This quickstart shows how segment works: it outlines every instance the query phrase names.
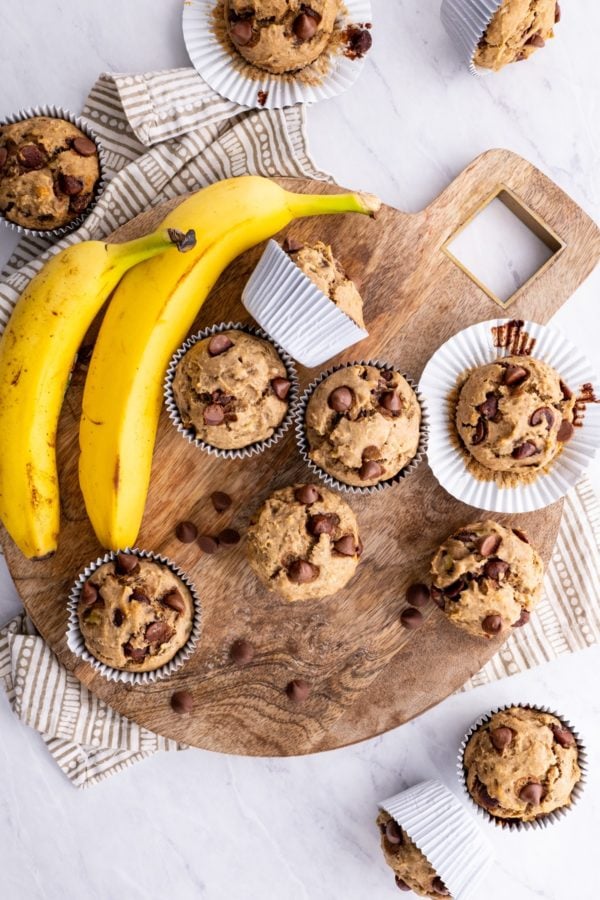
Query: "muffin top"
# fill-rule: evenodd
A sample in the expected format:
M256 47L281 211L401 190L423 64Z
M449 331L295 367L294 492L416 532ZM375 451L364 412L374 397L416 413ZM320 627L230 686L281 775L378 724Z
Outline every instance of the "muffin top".
M297 0L224 0L224 11L227 30L234 47L246 61L259 68L274 74L297 71L312 63L323 53L331 39L337 15L341 7L340 0L311 0L310 5Z
M578 748L573 734L554 715L518 706L496 713L471 736L464 753L464 765L468 790L474 801L497 818L530 821L570 804L572 792L581 776L578 760Z
M0 126L0 211L10 221L29 229L49 230L66 225L83 212L91 202L100 171L96 145L78 128L67 120L40 116Z
M453 623L474 635L486 638L506 636L511 629L527 624L530 613L539 602L543 577L543 562L522 530L505 527L491 520L466 525L447 539L437 551L431 563L431 571L433 582L432 597Z
M403 891L412 891L419 896L433 898L450 897L450 893L427 858L414 843L407 834L386 811L381 810L376 821L381 833L381 845L386 861L394 872L397 887Z
M494 15L485 33L481 39L473 60L475 65L497 71L507 64L526 59L539 48L544 46L546 41L554 36L553 30L554 24L560 20L560 7L556 0L504 0Z
M358 364L337 370L317 386L308 402L305 421L310 458L326 472L345 484L367 486L392 478L416 455L419 439L421 412L415 393L402 375L390 369L382 370L374 366Z
M78 609L80 629L87 649L97 659L115 669L136 672L152 671L168 663L187 642L192 630L194 615L194 604L190 590L168 567L152 560L140 558L132 554L119 553L114 559L99 566L82 586Z
M184 427L195 429L196 437L213 446L222 449L242 448L270 438L286 416L290 386L285 365L276 350L268 341L241 331L232 330L218 333L195 343L179 361L173 381L173 393Z
M294 262L315 285L341 310L352 319L361 329L365 327L363 316L363 300L355 284L346 275L340 262L334 258L331 246L319 241L310 245L287 239L283 244L283 248Z
M572 437L574 429L572 424L575 399L571 391L554 369L542 361L526 356L511 356L477 368L469 373L460 389L456 412L456 426L465 448L484 468L496 472L516 472L546 467L559 453L564 443Z
M318 485L294 485L274 492L256 513L247 534L247 551L250 564L267 588L276 592L290 602L326 597L342 589L352 576L358 564L362 550L356 518L348 504L338 495Z

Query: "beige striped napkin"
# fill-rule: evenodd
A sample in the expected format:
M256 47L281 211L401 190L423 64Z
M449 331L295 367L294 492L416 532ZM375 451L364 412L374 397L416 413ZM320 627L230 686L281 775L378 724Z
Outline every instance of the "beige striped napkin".
M308 157L303 107L272 111L244 111L212 92L192 69L183 69L146 75L102 75L93 88L83 111L101 139L107 152L110 183L97 206L78 232L65 238L57 247L88 238L101 238L148 207L226 177L250 173L327 178ZM76 787L88 786L159 750L184 749L181 745L149 732L110 709L63 668L23 614L0 630L0 676L17 716L40 732L57 763ZM515 633L498 654L465 688L490 682L600 641L600 509L588 482L584 481L567 498L561 530L545 583L545 598L530 626ZM0 286L0 332L4 326L20 293L52 249L43 239L23 238L6 268Z

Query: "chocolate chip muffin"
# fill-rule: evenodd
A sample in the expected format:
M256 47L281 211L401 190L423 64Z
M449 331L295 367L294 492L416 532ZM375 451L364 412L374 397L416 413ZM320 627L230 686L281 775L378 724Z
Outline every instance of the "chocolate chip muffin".
M312 245L303 244L292 239L286 239L283 244L283 248L294 262L315 285L341 310L352 319L360 328L365 328L363 316L363 300L355 284L346 275L340 262L334 258L331 246L319 241Z
M492 473L505 472L513 473L538 471L547 467L560 452L564 443L572 438L574 431L573 422L575 399L571 391L554 369L542 361L526 356L511 356L477 368L470 372L460 387L456 413L456 428L466 450L484 468Z
M100 172L97 146L81 130L67 120L41 116L0 126L0 212L10 221L29 229L50 230L65 226L80 215L91 203Z
M481 39L473 60L475 65L497 71L507 64L527 59L538 49L544 46L546 41L554 36L553 27L560 19L560 7L556 0L505 0L494 15L485 33Z
M525 626L540 598L543 576L543 562L522 530L505 527L491 520L466 525L448 538L436 553L431 563L432 597L452 622L475 636L487 638L506 636L512 628Z
M136 672L143 672L155 670L168 663L187 642L191 634L194 617L194 602L189 588L166 566L156 561L138 557L133 554L118 553L114 559L99 566L82 586L78 608L79 624L86 648L96 659L115 669Z
M327 597L342 589L354 574L362 551L357 522L352 510L340 496L320 486L305 484L287 487L272 494L253 517L247 536L247 553L251 567L268 589L276 592L290 602Z
M224 9L227 31L234 47L245 60L258 68L274 74L297 71L314 62L326 49L331 40L337 15L341 8L340 0L311 0L310 5L299 0L225 0Z
M367 487L392 478L416 456L420 434L421 412L415 393L402 375L390 369L383 370L374 366L358 364L339 369L317 385L307 405L305 424L310 458L328 474L345 484Z
M286 416L291 385L285 365L276 350L268 341L242 331L233 330L220 332L195 343L178 363L173 381L173 395L184 426L194 430L197 438L217 448L225 450L245 447L270 438Z
M516 706L495 713L475 731L466 745L463 761L467 788L474 802L496 818L529 822L570 804L573 791L581 776L578 747L574 736L557 717L539 710Z
M412 891L419 896L433 898L450 897L450 893L444 883L426 857L413 842L407 834L386 811L381 810L376 821L381 834L381 845L386 861L393 871L395 875L396 886L402 891Z

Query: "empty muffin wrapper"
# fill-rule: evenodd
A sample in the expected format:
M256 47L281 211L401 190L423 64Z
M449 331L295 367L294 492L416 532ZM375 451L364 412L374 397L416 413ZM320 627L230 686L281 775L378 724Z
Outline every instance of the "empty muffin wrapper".
M351 58L352 54L344 55L343 32L350 24L365 25L372 20L370 0L347 0L336 24L339 45L330 50L327 60L318 59L314 64L294 73L272 74L247 63L231 43L226 31L221 4L211 0L186 0L183 11L183 30L187 51L196 70L209 85L222 96L244 107L275 109L328 99L349 89L359 76L364 62L363 58ZM322 74L319 66L325 62Z
M491 845L473 818L451 791L438 781L433 780L418 784L380 803L379 807L390 815L406 833L431 864L450 892L453 900L475 900L482 896L482 884L494 862Z
M474 806L478 814L487 820L500 827L513 831L518 831L526 829L541 829L546 828L568 814L569 810L575 806L584 790L587 776L587 753L585 745L580 735L567 718L558 712L546 706L526 703L513 703L503 705L480 717L470 728L462 740L459 751L457 765L457 774L466 799ZM517 819L503 819L494 815L475 802L467 788L466 773L464 765L464 756L467 745L474 733L483 725L489 722L496 713L505 711L514 707L519 707L538 711L556 717L574 736L578 750L578 763L582 775L572 791L570 804L531 821L524 821Z
M480 40L485 33L494 15L502 4L503 0L443 0L440 12L442 22L449 36L455 45L460 55L467 64L472 75L489 74L489 70L475 66L473 61Z
M243 304L260 326L297 361L304 366L310 368L320 365L368 336L368 332L362 328L340 309L323 293L274 240L270 240L263 254L246 285L242 295Z
M308 403L316 387L335 372L341 369L359 365L376 367L383 371L390 370L399 371L396 366L380 361L360 361L350 362L333 367L324 372L308 386L298 404L295 416L296 441L301 455L310 469L326 486L344 493L359 495L368 495L376 493L397 484L417 469L427 453L430 427L428 408L423 396L418 387L408 374L400 372L415 393L421 412L421 417L418 446L415 456L394 476L376 484L363 487L344 483L330 475L311 459L305 424L305 420Z
M229 322L213 326L195 334L186 340L173 356L167 370L164 385L164 398L169 417L179 433L183 435L191 444L213 455L223 459L246 459L263 452L276 444L283 436L293 422L295 409L298 400L299 390L297 372L292 359L285 351L261 329L252 327L245 324ZM273 346L285 366L287 377L291 384L286 400L288 405L285 417L270 437L241 448L227 449L218 448L198 438L193 427L187 427L182 420L174 395L173 384L178 364L192 346L198 342L219 333L232 330L241 331L264 340Z
M551 365L576 395L586 386L598 385L597 377L589 363L576 347L555 330L535 323L500 319L478 323L457 333L438 349L425 368L420 381L420 388L428 407L431 421L431 433L428 451L429 463L438 482L457 499L478 509L509 514L529 512L546 507L564 497L577 482L596 455L600 442L600 405L595 402L582 403L583 422L550 465L549 470L538 474L533 482L500 487L492 480L483 482L468 470L462 450L458 449L453 421L454 409L450 399L461 377L470 370L510 355L519 355L518 351L495 345L493 329L518 325L521 333L534 340L534 350L530 355Z
M84 211L69 223L59 228L50 230L34 229L27 228L11 221L0 213L0 219L20 234L37 238L43 238L53 242L57 241L80 226L90 214L104 190L105 185L106 161L105 153L98 137L92 129L86 119L75 115L61 107L51 106L37 106L33 108L21 110L17 113L3 118L0 122L0 126L16 123L34 117L46 117L66 120L78 128L95 143L98 152L99 170L99 177L94 189L93 197Z
M116 551L108 552L91 563L81 572L71 590L68 599L68 610L67 645L74 654L88 663L103 677L109 681L126 683L133 685L147 685L166 679L183 666L193 653L200 639L202 619L201 604L194 585L185 573L173 562L164 556L155 554L150 551L127 548L121 552L158 563L169 568L189 589L194 602L194 616L191 633L186 643L168 663L153 671L143 672L122 671L100 661L88 651L80 628L77 610L82 587L91 575L102 565L116 558Z

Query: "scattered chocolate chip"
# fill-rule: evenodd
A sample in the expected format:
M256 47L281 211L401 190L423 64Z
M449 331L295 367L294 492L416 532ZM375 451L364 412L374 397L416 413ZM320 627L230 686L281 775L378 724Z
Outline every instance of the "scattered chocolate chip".
M178 523L175 530L177 539L183 543L192 543L196 539L198 532L197 528L193 522L189 521L183 521Z
M219 333L214 335L210 340L208 346L208 352L211 357L214 357L220 355L230 349L234 344L226 334Z
M574 427L572 423L567 420L563 420L559 428L557 435L557 440L563 443L567 442L573 437L574 431Z
M536 426L541 425L545 420L548 431L551 428L554 422L554 412L548 407L541 407L533 412L530 418L530 426Z
M497 552L502 540L500 536L495 534L491 534L481 538L478 543L477 549L480 555L487 558Z
M183 613L186 607L185 602L181 594L177 588L173 588L164 595L161 599L161 603L171 609L178 613Z
M413 607L408 607L402 611L400 618L402 626L410 630L414 630L420 627L424 623L423 614L417 609Z
M117 574L122 575L129 575L139 573L139 559L133 554L118 552L115 558L115 566Z
M80 603L84 608L88 608L92 607L98 598L98 590L95 585L88 581L85 581L82 587L80 595Z
M540 783L534 782L529 782L522 787L519 793L520 799L524 802L536 806L540 804L543 796L543 787Z
M475 428L471 443L473 447L476 446L483 442L487 438L488 432L488 427L486 419L480 417Z
M385 825L385 834L389 843L395 845L401 845L403 842L403 837L402 830L394 819L390 819Z
M510 745L513 739L513 731L507 727L500 727L490 731L490 739L495 749L500 752Z
M499 580L505 577L511 568L508 563L502 560L496 558L492 558L487 561L484 567L484 575L492 579Z
M46 155L34 144L26 144L20 148L18 157L19 159L19 163L25 168L31 170L38 170L44 167L46 163Z
M491 392L486 394L486 400L476 408L482 416L487 419L493 419L496 415L498 411L498 398L495 393Z
M233 42L239 46L246 46L252 38L253 30L252 21L248 19L243 19L232 24L230 28L230 35Z
M511 387L515 387L521 385L529 376L529 372L525 367L518 365L510 364L505 367L504 374L504 384Z
M297 39L301 42L305 42L313 38L317 31L318 25L318 21L313 15L309 15L306 11L297 16L293 23L292 29Z
M204 423L208 426L220 426L225 420L225 413L221 405L213 403L206 406L203 412Z
M528 537L523 531L519 529L513 528L513 532L519 539L528 544L530 543Z
M294 494L296 501L305 505L309 506L322 499L321 495L314 485L307 484L299 486L295 489Z
M535 455L539 452L535 444L530 441L524 441L522 444L515 446L511 454L513 458L519 460L529 458Z
M502 616L493 614L485 617L482 622L482 628L485 633L492 635L497 635L502 629Z
M435 894L442 896L450 896L450 893L446 886L442 880L439 876L435 876L432 881L432 889Z
M0 169L1 171L6 163L8 156L8 152L6 148L7 147L0 147Z
M373 445L369 445L363 450L362 455L362 461L371 460L376 460L380 458L381 454L380 448Z
M358 26L352 25L347 30L347 47L346 54L352 58L361 58L372 48L372 36L369 31Z
M133 601L146 604L150 603L150 599L142 590L138 588L134 588L129 596L129 601L132 602Z
M312 687L310 683L302 679L295 679L290 681L286 687L286 693L290 700L296 703L300 703L306 700L311 693Z
M89 193L81 193L70 198L70 202L69 206L71 211L77 213L83 212L89 204L92 198L92 194L88 192Z
M171 697L170 704L174 712L175 712L181 715L185 715L192 712L194 704L192 694L186 690L181 690L174 693Z
M233 546L240 542L241 536L239 532L234 529L228 528L222 530L217 537L218 543L227 546Z
M431 598L438 607L443 610L445 607L445 599L443 591L435 585L432 585L431 590Z
M559 385L560 384L561 391L564 399L569 400L573 398L573 393L567 384L560 379Z
M232 503L232 498L226 493L220 491L216 491L211 494L211 500L214 508L218 513L223 512L229 508Z
M150 643L157 643L162 644L171 638L173 634L173 630L165 621L155 621L148 625L145 630L145 639Z
M476 777L474 784L474 789L481 804L488 809L493 809L499 806L499 802L493 797L489 793L486 786Z
M271 380L271 386L276 396L282 401L286 399L289 393L291 386L291 382L283 377L277 377Z
M359 470L359 475L362 480L366 481L379 478L383 473L383 468L379 463L374 460L365 460Z
M576 742L575 738L571 731L564 726L560 725L552 725L551 727L555 739L558 744L564 748L567 748L575 746Z
M421 607L426 605L430 598L430 591L427 585L423 583L416 583L409 586L406 592L406 602L412 606Z
M80 156L89 157L94 155L97 151L95 143L90 139L83 136L75 138L72 143L72 147Z
M113 625L116 627L120 627L123 623L125 618L124 614L121 609L117 608L114 612L113 617Z
M79 179L73 176L60 173L58 180L59 187L62 193L68 196L72 197L80 194L83 188L83 182Z
M408 892L412 890L407 883L403 880L397 875L395 875L395 883L398 889L404 892Z
M141 648L135 647L128 641L123 647L123 651L125 656L131 659L135 662L140 662L144 660L148 652L149 648Z
M519 619L512 625L513 628L517 628L522 627L528 623L530 619L530 613L527 609L523 608L520 615Z
M254 646L248 641L244 639L238 639L231 646L229 654L231 659L236 665L243 666L247 665L253 660L255 653Z
M212 554L218 551L219 547L219 542L217 538L206 534L198 536L197 544L204 553Z
M347 412L351 408L354 396L352 390L348 387L342 386L335 389L329 394L328 400L328 404L330 408L337 412Z
M293 237L287 236L286 237L283 242L282 247L285 252L290 253L294 253L304 248L304 244Z
M561 8L559 3L557 2L555 5L555 24L559 23L561 19Z
M333 546L336 553L343 556L353 556L358 555L358 549L354 537L349 534L343 536L338 540L334 542Z
M540 32L538 32L531 36L526 43L527 45L531 45L536 47L541 48L545 46L545 41Z
M309 583L317 579L320 573L320 569L306 560L299 559L292 562L287 568L287 575L289 580L296 584L302 584Z
M339 517L335 514L319 514L310 517L307 526L310 533L315 536L318 536L322 534L331 535L333 534L340 521Z
M398 413L402 410L403 404L402 399L398 393L394 391L387 391L381 395L379 402L380 406L381 406L388 411L394 414Z

